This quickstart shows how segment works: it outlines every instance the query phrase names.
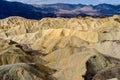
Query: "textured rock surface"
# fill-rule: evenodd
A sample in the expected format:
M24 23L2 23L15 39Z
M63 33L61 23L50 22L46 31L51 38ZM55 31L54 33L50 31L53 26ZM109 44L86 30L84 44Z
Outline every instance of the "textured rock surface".
M55 79L58 80L107 80L117 78L119 79L120 74L116 72L119 70L119 66L115 66L118 65L120 61L120 27L120 16L116 15L116 16L104 18L93 18L89 17L81 18L83 17L75 18L45 18L39 21L33 20L28 20L23 18L17 17L11 17L6 19L0 20L0 39L1 37L0 44L0 71L1 75L4 75L0 77L0 78L4 80L8 80L6 79L7 78L3 79L7 74L9 78L17 80L53 80ZM109 71L113 70L114 68L117 69L111 73L116 77L112 77L108 75L104 76L106 77L101 76L105 73L105 74L109 74ZM4 72L5 69L5 73L2 73L1 72ZM39 73L36 72L37 69ZM6 72L6 71L10 73L6 73ZM29 77L25 77L26 75ZM23 77L22 79L21 77L22 75ZM15 68L15 70L12 69ZM16 73L18 74L13 74ZM16 76L18 77L13 77Z
M0 66L0 79L3 80L54 80L56 79L51 76L48 76L50 75L46 73L41 71L42 72L37 71L40 70L36 68L41 68L41 66L37 66L33 64L29 65L31 64L20 63L18 64L13 64L2 66Z
M120 64L118 64L118 65L110 69L102 71L96 74L95 76L93 77L93 80L107 80L108 79L109 80L110 79L111 80L112 78L117 78L115 80L117 79L117 80L120 80L120 73L119 70L120 70ZM114 80L114 79L113 79Z
M13 41L9 40L5 40L1 39L0 42L0 66L1 64L0 69L0 79L3 80L55 80L55 78L50 75L56 71L54 70L49 68L43 65L44 64L48 63L47 62L41 59L40 56L42 53L36 51L32 51L32 50L26 48L26 46L22 46Z

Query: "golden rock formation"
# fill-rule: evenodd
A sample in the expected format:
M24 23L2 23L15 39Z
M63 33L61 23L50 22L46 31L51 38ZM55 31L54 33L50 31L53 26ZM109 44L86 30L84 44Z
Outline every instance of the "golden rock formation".
M10 65L10 70L12 67L11 63L15 65L13 66L19 65L19 67L21 62L26 64L21 64L26 65L30 67L27 69L31 68L30 64L33 63L37 63L42 64L43 67L40 69L47 70L49 67L52 71L53 68L56 72L50 75L51 76L51 80L54 80L54 78L57 80L97 80L99 76L101 76L104 71L109 70L113 69L111 68L117 68L115 67L118 63L119 65L120 53L120 16L116 15L112 17L100 18L93 18L89 17L81 18L83 17L75 18L46 18L39 20L41 21L34 20L30 20L18 17L11 17L6 19L0 20L0 38L4 39L0 42L0 61L2 66L0 68L0 72L1 70L5 64ZM3 41L8 41L10 40L17 43L21 47L16 47L5 42ZM20 67L15 69L19 72L18 68L22 69L30 78L31 78L30 75L34 77L37 75L29 73L24 70L25 69ZM105 80L120 77L120 76L114 75L116 77L110 77L109 79L108 75L103 78L99 80L105 79ZM38 80L40 79L39 78L32 78L31 80ZM39 80L43 80L47 80L44 78ZM42 73L48 76L49 76L48 74ZM35 69L37 68L35 67L31 67ZM25 48L27 45L28 49ZM21 77L17 75L16 73L16 76ZM5 47L3 43L5 43ZM37 71L41 72L41 70ZM23 80L25 79L20 79Z

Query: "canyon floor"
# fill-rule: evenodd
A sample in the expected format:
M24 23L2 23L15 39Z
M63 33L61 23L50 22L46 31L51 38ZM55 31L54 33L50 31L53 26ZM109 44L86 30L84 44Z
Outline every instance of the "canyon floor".
M26 19L21 17L15 16L13 16L3 19L0 20L0 80L120 80L120 17L119 15L115 15L111 17L101 18L84 17L70 18L44 18L40 20L36 20Z

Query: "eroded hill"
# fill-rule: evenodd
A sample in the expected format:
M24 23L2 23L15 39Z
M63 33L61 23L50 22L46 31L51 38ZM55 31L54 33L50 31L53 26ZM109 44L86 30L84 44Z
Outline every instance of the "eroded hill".
M81 17L75 18L44 18L40 21L21 18L22 17L8 17L10 18L0 20L0 39L1 37L0 46L0 61L1 65L0 67L1 79L4 80L8 80L12 79L19 80L29 80L27 79L34 80L98 80L117 79L119 80L120 74L120 73L116 71L119 70L120 54L120 15L116 15L112 17L102 18ZM111 76L104 74L110 74L110 71L112 71ZM16 73L18 74L13 74Z

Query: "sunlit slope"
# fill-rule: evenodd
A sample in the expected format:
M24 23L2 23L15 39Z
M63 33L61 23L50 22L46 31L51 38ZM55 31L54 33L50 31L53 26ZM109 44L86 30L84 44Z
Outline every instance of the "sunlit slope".
M42 55L40 55L40 60L46 61L48 63L42 63L43 65L56 70L56 72L52 74L52 77L56 78L58 80L92 80L91 78L96 75L99 71L104 71L102 70L110 69L119 63L120 55L120 44L119 46L120 40L120 15L116 15L112 17L100 18L94 18L88 17L82 18L84 17L72 18L44 18L39 21L35 20L26 19L18 17L11 17L6 19L0 20L1 24L0 31L0 38L14 41L20 44L21 45L25 45L31 49L32 50L37 51L42 53ZM109 79L106 76L105 79ZM94 80L97 80L97 78L94 78ZM25 62L27 59L26 57ZM30 58L33 59L35 58Z

